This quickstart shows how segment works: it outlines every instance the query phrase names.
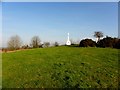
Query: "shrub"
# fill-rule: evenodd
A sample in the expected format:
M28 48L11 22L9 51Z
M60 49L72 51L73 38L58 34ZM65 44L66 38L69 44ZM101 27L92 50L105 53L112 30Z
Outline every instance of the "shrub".
M50 43L48 42L44 42L43 48L44 47L49 47L50 45Z
M30 47L28 45L24 45L23 47L22 45L22 49L28 49Z
M59 44L60 43L56 42L55 41L54 46L59 46Z
M90 46L91 47L95 47L96 46L96 42L91 39L85 39L81 40L81 41L79 45L81 47L86 47Z
M120 39L116 38L114 38L106 36L106 38L101 39L103 40L98 41L97 46L98 47L105 47L103 48L107 47L116 48L120 48Z

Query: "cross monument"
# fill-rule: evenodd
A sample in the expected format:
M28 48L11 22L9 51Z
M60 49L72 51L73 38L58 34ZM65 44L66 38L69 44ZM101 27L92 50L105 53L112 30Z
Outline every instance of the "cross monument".
M68 38L66 44L67 45L71 45L71 43L69 39L69 32L68 34Z

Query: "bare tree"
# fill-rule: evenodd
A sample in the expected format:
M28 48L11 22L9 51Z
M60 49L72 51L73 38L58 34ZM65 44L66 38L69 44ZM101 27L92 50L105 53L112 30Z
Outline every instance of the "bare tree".
M31 45L33 48L37 48L41 45L41 41L39 37L40 36L36 36L32 37L31 41Z
M22 43L22 42L19 36L17 35L13 36L12 36L8 42L8 48L12 50L14 50L19 49Z
M100 38L103 37L103 33L100 31L96 31L98 32L94 32L94 37L98 38L98 41L100 41Z

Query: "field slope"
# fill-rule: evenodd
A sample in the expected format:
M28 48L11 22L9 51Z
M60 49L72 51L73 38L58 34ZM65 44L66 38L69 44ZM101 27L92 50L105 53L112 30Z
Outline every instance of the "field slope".
M87 48L69 47L61 46L61 47L41 48L22 51L18 51L9 53L3 53L2 56L2 80L3 80L2 84L3 88L49 88L60 87L67 88L65 87L80 88L91 88L89 87L96 88L107 88L111 87L116 88L118 87L118 51L117 49L103 48Z

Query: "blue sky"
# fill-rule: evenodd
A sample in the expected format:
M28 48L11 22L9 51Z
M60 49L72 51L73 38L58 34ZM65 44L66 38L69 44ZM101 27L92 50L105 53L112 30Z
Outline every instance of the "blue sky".
M93 37L94 31L101 31L106 35L114 37L118 37L118 9L117 2L102 2L104 3L97 2L99 3L91 2L75 2L77 3L69 2L55 2L49 2L44 3L40 2L15 2L5 2L3 3L2 4L2 26L3 46L4 46L8 45L6 44L9 38L14 35L19 35L21 38L24 44L29 44L32 37L36 35L40 37L40 39L44 42L46 41L53 42L57 41L61 43L65 43L67 38L67 34L69 31L70 35L70 38L74 40L75 41L87 38L96 39Z
M0 2L0 48L2 45L2 4Z

